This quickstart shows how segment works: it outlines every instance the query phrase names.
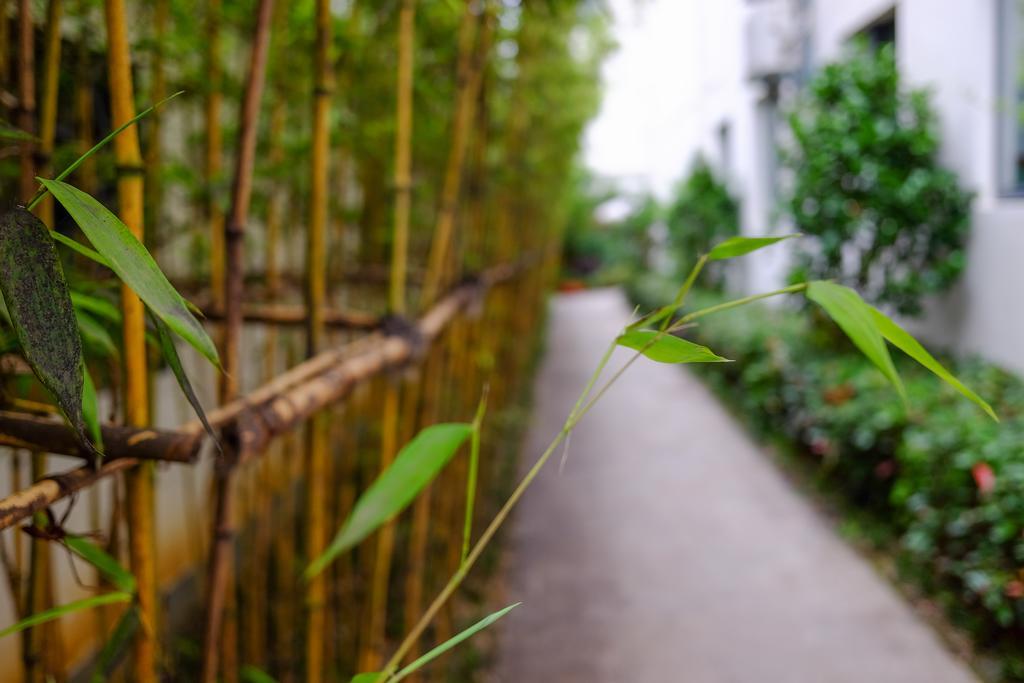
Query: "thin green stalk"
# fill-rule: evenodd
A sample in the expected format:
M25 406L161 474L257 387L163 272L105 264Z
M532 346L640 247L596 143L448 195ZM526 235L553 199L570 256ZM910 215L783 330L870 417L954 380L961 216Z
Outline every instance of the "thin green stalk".
M701 256L680 288L671 306L671 310L666 313L661 325L661 331L665 331L671 323L671 314L682 306L692 286L704 267L709 257L706 254Z
M640 350L615 373L590 400L583 405L610 358L617 344L614 340L589 378L572 412L559 432L516 487L455 572L421 617L405 637L382 671L383 681L393 683L396 669L421 636L435 616L458 588L482 553L531 484L575 426L648 347L654 343L662 336L683 327L690 321L698 317L743 305L762 299L783 294L801 291L808 286L804 283L761 294L746 297L691 313L679 320L676 324L661 330ZM702 258L677 295L677 301L681 304L705 259Z
M184 93L184 91L179 91L143 111L117 128L81 156L53 180L61 181L76 170L80 165L123 131L171 100ZM32 210L49 191L44 187L40 186L36 193L26 206L27 210Z
M479 465L479 456L482 424L485 413L489 390L486 386L480 400L473 423L473 428L470 438L470 457L467 478L466 503L462 549L460 560L460 564L465 563L470 547Z
M801 283L764 293L745 297L713 306L690 313L681 317L668 331L673 331L700 317L745 305L756 301L781 295L803 291L807 288L808 283Z

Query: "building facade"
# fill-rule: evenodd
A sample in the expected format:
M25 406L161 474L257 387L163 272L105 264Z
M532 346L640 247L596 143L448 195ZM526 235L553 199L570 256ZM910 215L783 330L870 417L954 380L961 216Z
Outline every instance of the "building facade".
M745 234L762 234L786 230L786 217L780 210L780 170L776 151L789 105L816 68L840 57L845 47L859 35L873 42L893 42L901 75L905 85L930 89L942 136L941 163L958 174L961 185L975 193L966 268L959 283L946 295L929 303L927 316L912 325L931 342L962 352L978 353L1013 370L1024 371L1024 108L1024 0L699 0L699 134L696 148L721 168L742 205L741 231ZM748 257L736 282L744 290L763 290L777 285L787 270L786 250L770 250Z

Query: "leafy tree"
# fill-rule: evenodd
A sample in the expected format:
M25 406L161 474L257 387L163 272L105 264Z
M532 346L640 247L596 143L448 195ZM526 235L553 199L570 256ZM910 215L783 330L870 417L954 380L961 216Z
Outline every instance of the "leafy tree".
M726 186L703 156L698 155L688 176L677 187L675 196L665 214L670 243L676 262L684 266L708 251L715 244L738 233L739 204L730 194ZM713 289L721 289L724 283L724 269L713 263L705 274L704 284Z
M793 279L833 278L855 286L867 299L909 315L920 313L922 298L946 290L956 279L964 265L963 245L968 230L971 194L960 189L955 174L938 166L936 157L939 144L936 122L926 91L905 89L901 84L892 45L873 52L859 44L845 60L825 67L810 85L809 92L789 118L794 143L785 153L794 180L788 203L796 229L812 237L799 252Z

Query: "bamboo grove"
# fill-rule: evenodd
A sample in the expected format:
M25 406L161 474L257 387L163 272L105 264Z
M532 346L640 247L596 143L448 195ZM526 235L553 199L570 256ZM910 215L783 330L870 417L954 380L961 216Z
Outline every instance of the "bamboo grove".
M6 577L3 618L14 623L79 600L91 606L0 639L4 680L225 680L334 681L384 667L402 635L412 632L394 667L449 639L487 610L477 601L443 602L423 621L428 602L464 564L475 519L492 515L511 482L518 429L546 293L553 281L580 132L598 104L598 68L608 48L602 8L593 2L485 0L350 0L151 0L0 0L0 181L8 207L29 206L58 245L84 353L84 422L92 437L78 439L58 414L75 423L74 412L54 406L9 299L0 323L1 560ZM427 426L472 420L474 457L462 449L406 511L314 573L303 570L337 545L336 533L366 489ZM111 214L153 256L170 283L174 316L82 219L83 208ZM448 654L408 678L452 680L467 658ZM207 332L217 351L202 346Z

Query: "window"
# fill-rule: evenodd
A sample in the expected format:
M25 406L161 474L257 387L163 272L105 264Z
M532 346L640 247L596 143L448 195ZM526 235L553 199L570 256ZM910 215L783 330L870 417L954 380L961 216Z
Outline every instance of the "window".
M999 128L998 151L1000 184L1003 194L1024 195L1024 0L1003 0L1001 23L1002 33L1000 43L1000 66L999 70L1000 90L996 108L999 116Z
M890 10L866 27L861 33L866 39L871 47L877 50L885 45L894 44L896 40L896 16L894 10Z

